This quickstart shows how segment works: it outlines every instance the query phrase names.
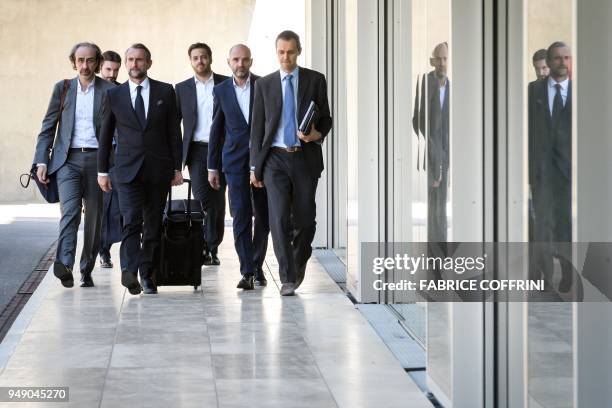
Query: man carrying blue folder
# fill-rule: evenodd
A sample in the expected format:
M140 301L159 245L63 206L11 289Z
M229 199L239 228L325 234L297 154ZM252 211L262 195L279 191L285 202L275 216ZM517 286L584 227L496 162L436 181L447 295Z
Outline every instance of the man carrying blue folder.
M233 218L233 228L235 248L239 258L242 277L236 288L247 290L254 289L254 283L264 287L267 283L262 267L266 252L269 231L267 195L265 189L251 188L249 176L249 148L251 121L255 82L259 77L249 72L252 62L250 49L246 45L239 44L231 47L227 62L234 75L213 88L214 103L212 123L210 133L208 155L208 179L211 186L217 190L221 187L220 171L223 171L228 186L230 207ZM255 218L255 227L253 232L253 214Z

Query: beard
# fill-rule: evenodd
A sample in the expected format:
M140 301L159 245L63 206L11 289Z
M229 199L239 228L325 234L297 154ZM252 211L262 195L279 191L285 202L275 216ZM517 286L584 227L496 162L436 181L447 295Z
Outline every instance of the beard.
M249 74L249 70L245 69L236 69L233 73L236 78L243 79L247 78Z
M146 75L147 71L133 68L129 70L128 74L131 78L138 79L143 79Z

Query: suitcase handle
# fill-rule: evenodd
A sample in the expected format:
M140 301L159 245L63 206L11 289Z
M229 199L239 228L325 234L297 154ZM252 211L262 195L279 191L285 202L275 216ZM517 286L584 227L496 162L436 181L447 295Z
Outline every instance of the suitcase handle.
M187 214L190 219L192 214L191 211L191 207L192 187L192 183L190 179L185 178L182 180L188 184L187 209ZM172 192L172 186L170 186L168 197L168 201L167 206L169 210L171 210Z

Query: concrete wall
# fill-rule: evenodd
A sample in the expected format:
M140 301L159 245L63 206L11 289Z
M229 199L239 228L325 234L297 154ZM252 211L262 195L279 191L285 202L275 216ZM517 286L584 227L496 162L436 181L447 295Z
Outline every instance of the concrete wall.
M292 29L304 37L304 0L277 1L269 0L219 0L215 1L175 0L119 0L115 1L35 0L1 0L0 5L0 78L3 97L0 102L0 202L18 202L41 201L33 186L24 191L18 183L18 176L29 168L32 161L35 143L54 83L59 80L76 76L67 57L73 44L82 41L94 41L104 50L112 49L122 54L131 43L144 42L152 52L153 65L149 73L152 78L173 83L178 82L193 74L186 53L190 43L201 41L208 43L213 51L213 71L225 74L230 73L226 63L227 50L235 43L242 42L252 47L254 60L253 73L266 74L277 68L274 50L274 38L281 29ZM123 66L118 77L121 82L128 78ZM290 16L281 10L291 10Z

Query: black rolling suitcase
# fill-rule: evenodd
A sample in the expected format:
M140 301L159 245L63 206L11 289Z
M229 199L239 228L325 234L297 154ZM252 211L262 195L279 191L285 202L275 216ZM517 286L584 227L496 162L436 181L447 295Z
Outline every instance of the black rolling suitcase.
M172 200L172 187L169 192L168 201L164 212L163 221L160 254L160 266L156 272L156 285L161 286L180 286L187 285L194 286L194 290L201 285L201 267L203 263L203 257L204 241L202 231L204 215L200 202L191 198L191 180L185 179L188 184L188 195L186 200Z

